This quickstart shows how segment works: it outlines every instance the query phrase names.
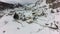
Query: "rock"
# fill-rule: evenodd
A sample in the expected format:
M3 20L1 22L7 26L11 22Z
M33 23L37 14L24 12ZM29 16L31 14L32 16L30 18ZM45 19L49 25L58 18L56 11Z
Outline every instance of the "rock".
M19 16L16 12L13 17L15 19L19 19Z
M52 3L57 0L46 0L47 5L48 3Z
M2 2L0 2L0 10L8 9L12 9L20 7L24 6L20 4L19 3L17 4L13 4Z
M18 5L17 3L15 7L19 8L17 7L23 7L23 5L22 5L18 3Z
M14 5L12 4L7 3L3 2L0 2L0 10L9 9L7 8L13 9L14 7Z

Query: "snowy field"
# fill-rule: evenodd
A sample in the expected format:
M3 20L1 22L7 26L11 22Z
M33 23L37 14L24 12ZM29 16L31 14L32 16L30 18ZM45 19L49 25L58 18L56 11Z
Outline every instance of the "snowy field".
M14 4L14 1L15 3L19 3L25 6L24 7L15 8L15 9L5 9L6 10L0 11L0 34L60 34L60 8L52 9L52 8L49 8L49 4L46 4L46 0L34 0L32 1L32 0L25 0L25 1L24 0L18 0L18 1L17 0L13 0L13 1L12 0L6 0L6 1L5 0L0 0L4 2L10 3L10 2ZM18 14L19 18L18 19L14 19L14 16L16 12L16 14ZM20 1L22 1L20 2ZM12 1L12 2L11 1Z

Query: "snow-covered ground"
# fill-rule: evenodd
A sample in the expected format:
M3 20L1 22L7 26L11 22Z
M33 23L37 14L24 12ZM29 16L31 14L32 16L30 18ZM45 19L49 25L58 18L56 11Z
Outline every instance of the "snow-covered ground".
M2 15L2 17L0 19L0 34L60 34L60 17L59 19L60 15L60 12L56 12L56 10L59 10L59 8L55 9L52 10L55 12L51 13L51 10L53 9L49 8L48 3L47 5L45 1L47 0L40 1L42 0L39 1L39 0L37 2L34 0L32 2L33 2L34 1L37 3L28 4L27 6L27 4L24 6L26 7L21 7L13 9L7 9L3 11L0 11L1 12L4 14L1 14L0 12L0 15ZM18 17L23 19L19 19L15 20L13 17L15 12L20 16ZM27 2L24 3L26 3L29 1L31 2L32 1L30 0L26 0ZM13 0L13 1L17 1L18 2L19 1L21 1L19 0L18 1L17 0ZM22 2L23 4L24 2L23 1L25 0L22 0L21 0ZM6 2L4 1L6 0L0 0L2 1ZM25 17L26 20L24 20ZM7 3L8 0L6 1ZM33 20L33 18L34 18L34 19ZM10 0L10 1L11 1L11 0Z

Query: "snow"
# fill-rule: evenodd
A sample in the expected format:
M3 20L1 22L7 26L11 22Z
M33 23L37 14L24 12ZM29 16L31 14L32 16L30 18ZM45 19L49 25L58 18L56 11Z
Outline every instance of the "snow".
M36 3L34 2L38 0L0 0L1 1L8 3L17 4L15 3L25 4L34 3Z
M35 3L32 3L32 2L34 1L37 2L34 0L32 1L33 0L20 0L22 1L18 0L19 1L16 0L12 0L14 1L11 0L5 0L7 1L3 0L0 0L4 2L8 2L11 3L9 2L12 1L12 4L13 3L16 1L16 4L17 3L22 2L22 4L29 3L30 3L31 1L32 4L28 5L26 4L25 6L27 7L22 8L23 7L16 8L12 10L13 9L7 9L2 12L6 14L2 15L4 16L0 18L0 34L60 34L60 24L59 22L59 24L57 24L59 28L59 29L56 29L56 30L48 27L54 27L55 28L57 26L53 25L57 23L54 21L59 21L60 22L60 19L59 20L60 14L58 13L56 13L56 9L54 9L55 13L52 13L50 12L51 10L47 4L45 2L47 0L45 0L42 2L38 2L36 5L37 6L33 6L36 4ZM15 20L13 17L15 12L20 16L18 17L25 18L28 20L24 21L21 19ZM9 11L16 11L14 12L13 13L12 15L7 15L11 12ZM33 23L29 24L30 21L33 21ZM42 12L46 13L43 15L42 14L41 16ZM36 18L37 19L33 20L34 16ZM35 13L33 16L32 13ZM46 6L46 7L43 6L47 5ZM22 16L26 15L25 16L25 17ZM26 10L24 9L26 8ZM24 3L24 1L25 1L25 2ZM39 3L41 4L38 4ZM46 8L48 9L45 9ZM20 14L19 15L19 13L20 13ZM40 15L40 16L39 17L39 15ZM30 19L29 20L29 18L30 18ZM46 25L47 24L49 25ZM6 32L3 32L4 31Z

